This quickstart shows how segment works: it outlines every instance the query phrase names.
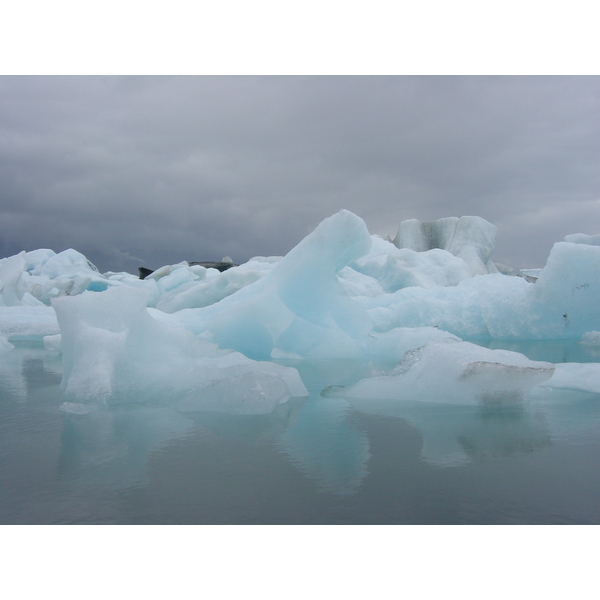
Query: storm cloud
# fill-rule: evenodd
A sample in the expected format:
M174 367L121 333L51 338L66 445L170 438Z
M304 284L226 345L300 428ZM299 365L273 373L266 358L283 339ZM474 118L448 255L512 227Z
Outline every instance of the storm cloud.
M600 234L600 78L591 76L47 76L1 76L0 83L0 253L4 256L44 247L59 251L71 247L85 254L102 271L137 271L138 265L152 268L184 260L219 260L226 255L241 263L256 255L284 255L325 217L345 207L364 219L371 233L394 236L400 221L410 218L432 220L447 216L480 215L499 227L494 260L517 268L543 266L553 243L572 233Z

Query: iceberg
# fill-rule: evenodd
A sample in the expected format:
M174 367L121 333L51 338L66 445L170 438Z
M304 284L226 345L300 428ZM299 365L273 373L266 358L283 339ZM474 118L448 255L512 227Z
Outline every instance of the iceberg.
M257 257L240 266L235 266L220 273L215 269L207 269L199 265L190 266L178 265L176 271L170 266L168 275L161 276L160 270L147 277L146 281L157 274L160 297L155 307L163 312L172 313L188 308L201 308L215 303L260 279L274 267L274 261L262 260Z
M416 219L407 220L400 223L396 236L392 243L399 248L407 248L421 252L437 248L445 250L464 261L473 274L482 274L499 272L490 258L495 247L496 227L481 217L473 216L443 218L432 222L421 222Z
M9 353L13 342L36 342L54 356L62 355L64 412L81 413L126 402L168 404L186 412L205 411L264 415L294 397L305 397L308 391L296 367L303 361L354 360L369 364L367 376L324 394L349 400L398 403L417 398L422 402L487 405L521 403L535 388L597 390L595 370L529 360L517 352L488 349L474 342L489 340L574 340L590 347L597 345L600 328L600 247L595 236L575 234L554 245L544 267L512 276L508 267L497 268L491 260L497 228L480 217L450 217L433 222L403 221L393 241L370 234L362 218L344 209L326 219L284 257L257 257L223 271L187 262L163 266L143 279L128 273L99 273L86 257L72 249L57 253L45 248L0 259L0 352Z
M0 306L0 333L10 341L42 340L44 336L56 335L60 332L55 312L52 307L19 305L7 307Z
M464 279L471 277L473 273L465 261L442 249L431 249L422 252L407 248L398 249L395 245L377 236L372 236L372 244L370 252L365 256L355 261L340 273L341 278L350 278L353 271L372 278L379 284L381 290L379 295L383 293L391 293L407 287L415 287L432 288L438 286L454 286ZM356 295L363 295L358 291Z
M551 378L540 384L541 386L556 389L563 389L580 391L600 394L600 363L561 363L555 365L555 370Z
M396 292L368 298L361 298L361 302L371 316L375 331L386 331L394 327L435 326L463 338L518 339L580 339L585 332L600 328L600 306L595 300L600 292L600 246L559 242L553 246L546 265L539 273L536 283L530 283L523 278L504 275L499 273L475 276L461 281L455 286L439 286L429 289L414 286L400 289Z
M21 305L38 306L49 306L52 298L68 295L77 295L87 290L102 291L108 288L111 284L107 278L99 273L95 266L87 260L85 256L73 249L68 249L57 254L50 249L40 249L30 252L23 251L16 255L0 260L0 306L17 306Z
M62 389L65 399L63 411L79 413L98 406L128 402L174 403L182 410L190 411L215 410L238 414L270 412L279 404L295 396L305 396L307 392L295 369L268 362L258 363L236 352L218 349L214 344L198 338L186 330L165 326L151 317L146 306L147 294L145 290L118 286L100 293L54 299L53 304L60 325L63 367Z
M539 361L531 361L521 354L503 350L492 350L467 342L455 340L447 340L441 343L429 343L414 350L408 351L396 368L387 374L364 379L347 388L335 388L325 391L327 395L341 397L345 399L356 398L399 401L417 398L421 401L442 404L491 405L520 403L527 391L551 378L555 368L553 364Z
M351 262L366 254L371 246L371 238L363 220L348 211L342 211L323 222L280 261L264 277L216 303L204 308L181 310L175 315L180 326L214 341L222 348L234 349L254 359L267 360L274 358L352 358L360 356L370 330L369 319L363 307L353 299L347 296L337 274Z

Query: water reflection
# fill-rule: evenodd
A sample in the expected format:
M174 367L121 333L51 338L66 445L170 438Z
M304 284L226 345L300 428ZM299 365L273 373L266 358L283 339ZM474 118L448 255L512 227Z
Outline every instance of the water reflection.
M18 345L7 353L0 354L0 398L14 402L22 402L31 401L36 394L36 390L44 390L60 381L62 373L62 364L59 357L50 354L42 346L28 345Z
M442 512L457 491L450 484L437 504L440 483L459 478L467 486L470 470L451 471L442 467L469 465L486 473L502 473L517 457L541 456L552 446L597 440L600 423L600 395L537 387L521 404L508 407L476 407L324 397L320 393L327 385L349 385L369 374L370 365L340 361L297 364L311 396L286 402L267 415L232 415L213 413L179 413L167 406L124 405L83 416L59 414L60 361L40 348L18 348L0 358L0 459L0 484L6 492L0 499L5 521L24 522L34 514L42 521L69 522L75 518L85 522L164 522L178 514L181 522L319 522L335 518L364 522L371 513L375 522L397 519L417 522L428 501ZM472 497L465 491L467 506Z
M367 466L370 457L369 442L365 434L349 424L348 416L349 406L347 402L332 398L313 398L304 404L303 409L282 435L280 441L281 450L304 474L317 482L320 489L339 494L348 494L357 490L368 472Z
M188 413L181 415L169 408L132 406L117 407L83 416L64 415L60 452L56 474L58 479L123 487L146 483L149 477L148 466L150 455L157 452L168 452L171 445L181 446L187 438L191 444L203 444L213 452L228 452L230 446L246 448L250 454L257 445L270 445L323 490L344 494L356 490L368 470L369 444L364 434L349 425L347 421L348 403L339 400L319 399L315 401L294 398L267 415L232 415L213 413Z
M190 420L167 408L151 407L124 406L96 412L82 417L62 415L63 424L60 441L60 450L56 472L57 479L105 485L127 487L147 482L148 478L147 464L150 453L158 449L162 444L186 434L192 425Z
M573 390L540 387L533 390L527 399L527 408L535 418L543 422L553 440L575 442L588 440L596 436L600 430L600 394Z
M325 382L348 384L363 376L368 366L338 362L327 365L321 362L301 366L303 379L313 391L309 399L294 399L277 407L272 413L265 415L232 415L200 412L180 414L167 407L122 406L83 417L65 416L57 477L117 484L148 481L148 457L155 451L167 452L171 444L181 445L182 438L194 438L214 449L234 444L250 449L259 444L270 445L322 491L344 495L357 493L369 472L371 443L366 433L352 416L357 413L402 419L417 431L422 440L421 459L438 467L453 467L470 463L532 453L550 446L558 439L573 439L595 429L600 422L600 404L597 395L537 388L522 404L503 407L436 405L427 403L335 398L323 396L317 392Z
M476 407L388 400L349 398L348 403L360 413L398 418L407 422L417 430L422 438L421 456L425 461L438 466L457 466L471 462L531 453L549 446L558 440L586 439L597 432L600 421L600 396L596 394L544 388L538 388L526 398L522 404L503 407L480 406Z

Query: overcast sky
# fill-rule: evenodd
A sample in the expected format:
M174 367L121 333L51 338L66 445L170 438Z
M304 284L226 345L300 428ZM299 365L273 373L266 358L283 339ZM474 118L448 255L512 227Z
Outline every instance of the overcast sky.
M371 233L394 236L402 219L432 220L447 216L480 215L498 227L495 261L515 267L543 266L553 243L572 233L600 234L600 78L592 76L313 76L133 76L0 76L0 255L47 247L57 252L72 247L86 255L101 270L137 272L138 265L153 268L180 261L219 260L226 255L241 263L256 255L283 255L328 216L345 207L364 219Z

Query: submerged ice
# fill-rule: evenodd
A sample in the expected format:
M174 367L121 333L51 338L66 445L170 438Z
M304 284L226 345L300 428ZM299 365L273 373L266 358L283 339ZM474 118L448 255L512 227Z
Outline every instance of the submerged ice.
M126 402L173 403L179 410L239 413L266 413L293 397L308 395L297 369L278 363L308 360L353 359L372 363L371 375L344 388L328 389L325 395L396 403L415 398L434 403L491 404L520 402L529 391L540 386L578 389L575 379L585 379L585 390L600 390L600 374L593 366L586 369L531 361L516 352L488 349L472 342L480 340L572 340L595 345L600 327L600 247L597 236L571 235L553 246L546 265L532 276L510 276L492 262L496 228L480 217L452 217L425 224L412 220L401 223L394 241L371 235L362 219L346 210L329 217L284 257L257 257L223 272L186 262L162 267L143 280L128 273L100 273L84 256L72 249L57 253L44 248L0 260L0 353L10 353L12 342L41 339L50 353L62 354L64 411L87 412L93 407Z

